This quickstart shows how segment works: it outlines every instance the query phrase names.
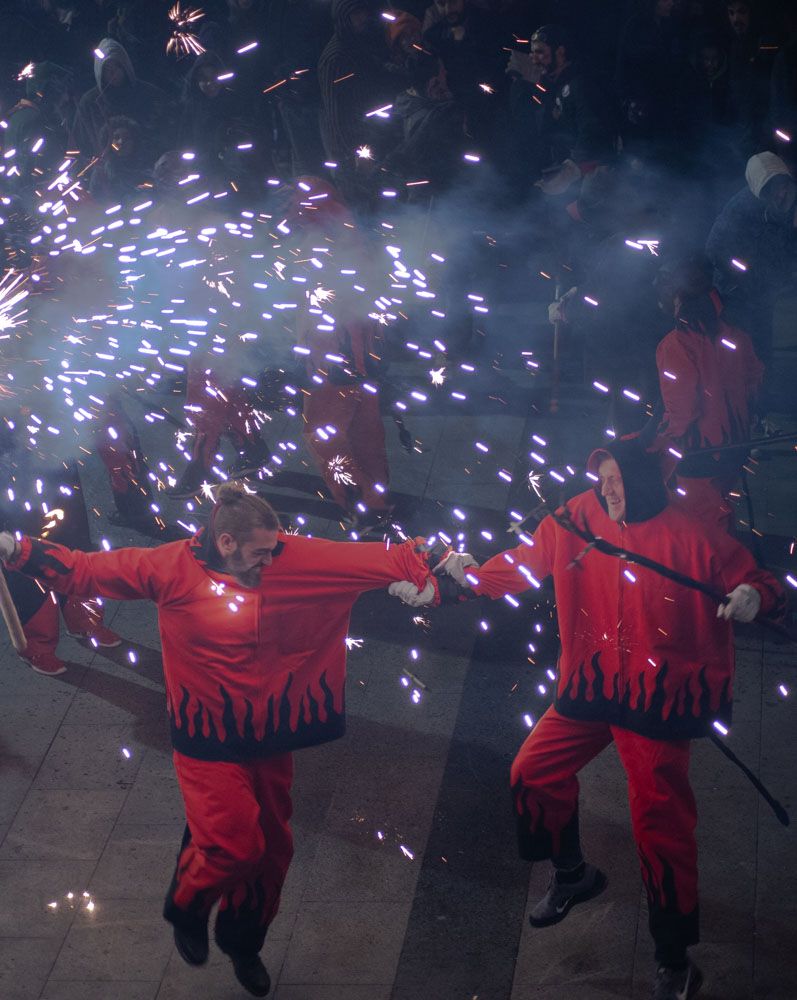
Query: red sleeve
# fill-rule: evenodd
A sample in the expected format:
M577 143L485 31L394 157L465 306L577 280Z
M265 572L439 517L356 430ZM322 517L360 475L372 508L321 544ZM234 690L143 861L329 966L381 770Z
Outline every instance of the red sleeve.
M154 549L126 548L111 551L89 552L74 550L45 540L24 536L18 558L8 564L10 568L38 579L56 592L84 597L98 596L111 599L149 599L160 603L174 587L178 572L175 565L178 551L184 543L174 543ZM164 557L173 570L165 574ZM169 560L166 549L173 549L175 558Z
M314 538L303 539L301 549L297 548L295 560L287 561L289 549L273 563L278 573L283 567L293 575L299 574L308 592L317 594L328 589L358 593L387 587L390 583L405 580L410 581L421 591L430 579L435 585L436 604L438 597L437 583L429 568L426 552L422 548L425 539L408 540L400 544L349 542L340 542ZM288 535L285 542L290 546L292 539Z
M494 599L509 594L516 594L533 587L539 587L543 579L552 573L556 543L557 524L552 517L545 517L532 537L521 535L521 544L516 548L502 552L487 561L478 570L468 571L479 581L471 587L474 592Z
M749 550L724 532L718 531L711 538L715 554L714 570L719 588L729 595L739 584L745 583L753 586L761 597L760 617L779 618L785 613L786 599L782 586L772 574L758 566Z
M663 450L674 440L680 440L700 415L699 404L699 373L694 361L674 330L659 343L656 353L656 358L661 395L664 405L664 413L659 429L658 439L651 450Z

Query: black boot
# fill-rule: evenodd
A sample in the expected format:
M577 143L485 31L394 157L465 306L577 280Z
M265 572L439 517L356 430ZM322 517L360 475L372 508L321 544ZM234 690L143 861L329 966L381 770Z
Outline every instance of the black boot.
M230 955L235 975L240 984L251 994L258 997L265 997L269 992L271 985L270 977L259 955Z
M175 945L180 956L187 964L194 966L204 965L207 960L209 952L209 943L207 926L197 928L191 932L174 925L174 932Z

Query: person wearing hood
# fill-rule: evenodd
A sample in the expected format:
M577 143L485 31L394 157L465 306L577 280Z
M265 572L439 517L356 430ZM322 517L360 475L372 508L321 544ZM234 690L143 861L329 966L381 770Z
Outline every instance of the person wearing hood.
M776 301L793 283L797 259L797 185L786 163L772 152L761 152L748 159L745 174L747 185L729 200L712 226L706 245L706 252L715 269L714 282L734 323L749 331L759 356L766 365L771 350L773 309Z
M627 776L632 825L648 900L650 929L655 945L657 965L652 1000L687 1000L697 993L703 977L686 952L699 938L695 801L688 778L691 739L709 736L714 722L730 724L734 662L732 619L747 621L780 613L786 601L776 578L758 568L750 552L724 532L707 528L670 500L656 456L646 453L636 440L612 442L591 454L587 468L595 487L574 497L554 516L545 517L531 537L520 533L521 545L487 560L479 569L468 553L451 555L441 569L469 593L496 599L538 587L546 577L553 576L561 647L554 703L537 723L510 767L521 855L529 861L553 860L554 871L548 891L530 911L531 926L544 927L563 921L573 906L599 895L606 887L606 875L583 858L579 829L577 772L614 741ZM728 595L723 603L638 564L630 564L596 549L564 525L568 522L602 540L647 557L700 581L719 595ZM415 588L400 585L395 596L418 602Z
M384 33L373 9L363 0L333 0L332 7L334 34L319 58L318 68L321 102L321 134L326 155L339 166L339 183L353 193L357 184L351 184L358 148L379 146L381 137L376 117L366 117L367 113L392 102L401 87L401 81L388 70L389 52Z
M704 522L731 531L733 527L733 510L728 497L738 480L742 464L747 457L753 411L763 378L763 367L746 332L725 322L721 300L712 285L710 264L702 258L682 261L659 284L663 309L674 317L677 325L660 341L655 354L664 409L651 450L678 458L677 490L682 506ZM689 456L684 453L716 445L724 449L738 443L739 449Z
M179 109L178 147L193 152L200 158L197 164L203 171L219 167L219 157L228 144L228 132L232 125L247 127L252 132L253 122L243 119L240 99L236 99L228 84L218 77L225 75L225 65L215 52L206 51L195 60L185 79Z
M70 146L78 149L86 159L102 154L108 121L113 116L121 115L137 121L140 125L146 141L151 144L153 158L161 150L166 131L169 109L166 97L158 88L137 78L130 58L122 45L110 38L104 38L97 47L94 56L94 71L96 86L83 95L78 105L70 138Z
M25 83L25 95L7 114L7 126L2 135L3 150L17 150L13 161L24 182L31 179L31 170L35 165L44 168L60 163L67 146L67 137L75 106L72 91L72 76L70 71L54 63L45 61L36 64ZM34 154L33 147L40 138L43 142Z

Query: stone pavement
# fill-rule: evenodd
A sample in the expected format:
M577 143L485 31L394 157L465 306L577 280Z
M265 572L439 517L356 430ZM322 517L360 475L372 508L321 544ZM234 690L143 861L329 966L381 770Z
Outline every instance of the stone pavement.
M429 626L413 623L410 611L377 592L360 599L350 634L364 641L349 656L349 732L341 742L297 753L295 793L296 856L264 954L279 1000L603 1000L647 997L653 966L642 888L630 831L623 772L612 748L585 770L582 783L584 846L609 875L609 891L558 926L534 932L525 915L548 881L546 865L527 866L517 859L507 783L508 764L527 731L523 715L539 716L547 702L537 688L554 656L548 606L469 605L429 614ZM147 603L108 606L108 621L126 640L118 650L94 652L65 637L60 648L70 670L56 679L36 675L17 659L6 640L0 647L4 683L0 711L0 996L4 1000L232 1000L243 997L226 959L213 949L208 967L194 970L181 963L160 913L184 822L171 766L155 616ZM695 747L692 773L700 811L703 940L694 955L706 972L705 1000L795 1000L797 996L797 850L792 829L783 829L743 776L709 744ZM531 432L543 435L557 452L579 461L600 437L603 417L594 399L572 390L554 421L529 373L509 367L461 412L443 405L408 420L425 451L409 456L399 449L388 424L393 488L416 501L403 523L408 532L452 528L452 503L472 511L469 537L482 555L508 545L506 510L534 505L522 480ZM749 631L739 636L735 720L729 743L788 807L797 811L797 704L778 692L780 683L797 692L797 650ZM782 576L788 565L788 540L795 531L793 458L761 461L751 482L757 526L768 533L767 554ZM315 510L305 528L341 538L331 507L310 496L317 482L301 449L293 460L293 487L272 490L282 511ZM109 507L108 487L92 458L83 470L86 492L100 511ZM96 535L116 545L149 542L98 520ZM280 415L269 429L269 441L299 439L296 425ZM417 705L400 679L409 668L428 685ZM472 445L476 438L492 442L490 461L481 462ZM494 474L500 466L520 473L511 487ZM144 425L144 447L156 449L155 430ZM530 663L527 644L533 634L541 653ZM507 401L504 407L486 404L497 391ZM493 531L491 545L476 529Z

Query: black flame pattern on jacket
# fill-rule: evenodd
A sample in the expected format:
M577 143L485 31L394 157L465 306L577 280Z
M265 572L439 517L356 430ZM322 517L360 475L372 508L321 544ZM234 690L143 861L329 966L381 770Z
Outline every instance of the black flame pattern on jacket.
M182 699L176 711L170 707L171 736L175 750L195 759L214 761L240 761L279 754L337 739L345 734L345 705L340 712L335 711L333 690L328 685L325 671L317 681L324 694L323 702L319 702L308 689L301 697L296 728L290 728L291 704L289 696L295 675L290 675L278 700L272 694L269 698L264 731L259 738L253 723L254 708L248 699L242 729L238 726L230 694L222 684L219 688L225 707L218 725L211 711L200 702L191 714L188 707L192 697L186 687L182 686Z
M590 660L595 680L589 681L583 661L564 687L560 684L554 703L557 711L565 717L582 721L599 721L628 729L654 739L680 740L707 736L712 721L719 720L730 725L732 710L731 679L727 676L718 697L718 708L712 709L714 699L706 679L705 666L697 673L701 696L695 698L685 677L675 689L667 680L669 669L666 661L658 668L652 690L648 690L647 680L652 672L643 670L622 685L619 675L614 675L610 697L604 695L604 676L598 651ZM667 717L663 715L667 701L672 701L672 708Z

